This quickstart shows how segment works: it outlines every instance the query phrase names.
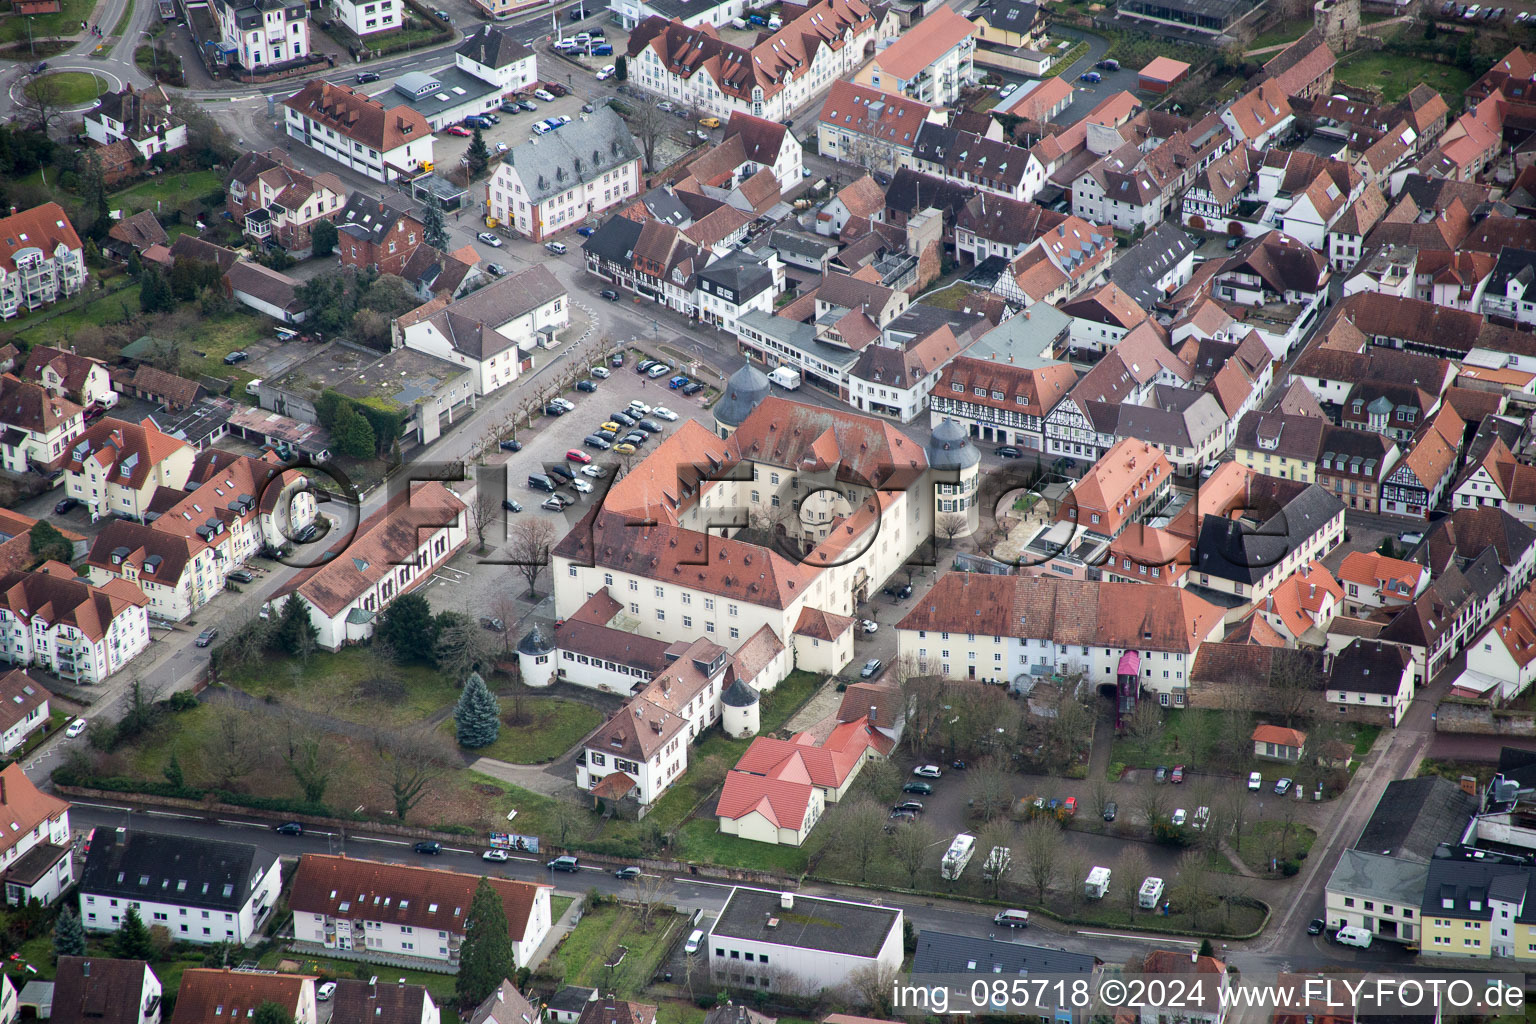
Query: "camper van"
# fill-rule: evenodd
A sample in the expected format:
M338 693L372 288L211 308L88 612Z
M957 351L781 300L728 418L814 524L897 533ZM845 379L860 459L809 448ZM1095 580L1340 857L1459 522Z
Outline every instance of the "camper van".
M1364 949L1370 947L1373 939L1373 933L1365 928L1354 926L1347 926L1339 928L1334 938L1338 943Z
M1090 871L1084 884L1084 893L1088 898L1101 899L1107 895L1111 877L1111 871L1108 867L1095 866Z
M959 878L974 853L975 837L966 833L959 833L954 839L941 860L941 877L946 880L954 880Z
M1145 909L1156 909L1163 895L1165 887L1164 881L1160 878L1154 876L1146 878L1142 884L1138 893L1138 907Z

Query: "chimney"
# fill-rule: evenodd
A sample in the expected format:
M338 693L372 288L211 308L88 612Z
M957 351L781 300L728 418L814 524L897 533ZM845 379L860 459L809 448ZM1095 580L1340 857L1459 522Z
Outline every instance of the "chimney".
M874 705L870 705L868 712L868 719L872 726L877 722L877 707Z

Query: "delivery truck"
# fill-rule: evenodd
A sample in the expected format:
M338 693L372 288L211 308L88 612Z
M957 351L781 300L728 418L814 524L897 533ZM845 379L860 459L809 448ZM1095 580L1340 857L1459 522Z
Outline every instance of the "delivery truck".
M801 385L802 380L800 372L790 367L782 366L775 369L768 375L771 383L787 390L797 390Z

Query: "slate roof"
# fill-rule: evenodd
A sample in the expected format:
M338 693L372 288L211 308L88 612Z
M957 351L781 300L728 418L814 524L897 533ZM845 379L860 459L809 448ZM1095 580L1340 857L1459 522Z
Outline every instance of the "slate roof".
M1367 693L1396 696L1401 688L1403 671L1410 663L1411 659L1407 649L1397 645L1356 639L1336 655L1333 664L1329 688L1354 693Z
M431 999L427 990L423 985L392 983L384 979L376 983L350 978L337 978L331 1005L332 1021L336 1024L422 1024L426 1003ZM497 1024L525 1024L517 1018L507 1018Z
M1054 947L1036 946L1014 941L954 934L926 929L919 933L910 969L913 975L931 974L970 975L1000 974L1006 976L1092 974L1097 959L1091 954L1068 951ZM1122 884L1135 885L1134 880L1122 880Z
M537 264L500 279L430 313L426 317L455 351L477 361L485 360L519 344L518 340L500 333L498 328L566 294L566 289L543 264ZM405 327L416 321L408 314L399 321Z
M81 891L92 895L148 902L158 902L236 913L250 900L253 890L276 862L277 856L252 844L217 841L194 837L132 830L118 833L103 829L91 844L81 876Z
M379 198L360 191L354 191L348 197L345 204L336 217L335 222L338 232L379 245L402 219L416 220L410 213L390 201L391 197Z
M1429 866L1422 862L1387 856L1356 849L1345 849L1327 882L1327 890L1402 906L1417 906L1423 894Z
M1477 805L1477 799L1465 793L1454 783L1438 776L1423 776L1417 778L1396 780L1389 782L1355 844L1354 849L1423 863L1432 860L1435 847L1444 842L1458 843Z
M486 24L464 38L463 42L455 49L455 53L484 66L495 68L502 68L531 56L532 52L528 47L514 38L511 34L493 25Z
M1165 297L1157 282L1196 249L1196 245L1186 233L1169 220L1163 220L1116 259L1106 273L1107 280L1115 284L1144 310L1152 311Z
M149 966L146 961L103 957L80 957L64 955L58 958L53 986L52 1015L49 1019L60 1024L139 1024L143 1010L142 1003Z
M562 130L516 145L505 161L514 168L530 203L540 203L583 182L588 182L612 170L640 159L641 150L622 119L610 107L602 106Z
M1196 546L1195 563L1197 571L1247 585L1258 582L1291 551L1295 550L1344 510L1343 504L1329 492L1311 483L1297 495L1275 511L1257 528L1222 516L1208 515L1203 521Z

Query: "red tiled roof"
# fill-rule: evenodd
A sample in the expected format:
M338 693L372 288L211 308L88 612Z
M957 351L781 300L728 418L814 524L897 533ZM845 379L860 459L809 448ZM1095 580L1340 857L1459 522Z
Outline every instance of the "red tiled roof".
M58 203L50 202L0 219L0 267L12 274L16 269L14 259L17 252L31 248L37 248L50 258L60 244L70 250L81 250L82 244L65 211Z
M1304 746L1306 741L1306 733L1298 730L1266 724L1261 724L1254 728L1251 738L1254 742L1272 743L1276 745L1299 748Z
M716 808L717 817L740 819L753 812L759 813L775 827L797 831L801 828L813 797L814 787L808 782L774 778L742 771L729 771L727 775Z
M976 34L976 26L950 7L942 5L899 37L897 41L875 56L875 63L886 73L904 81L910 81L965 39Z

